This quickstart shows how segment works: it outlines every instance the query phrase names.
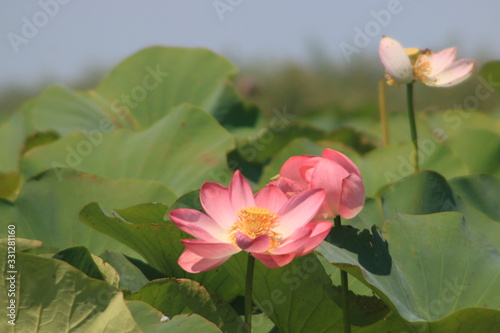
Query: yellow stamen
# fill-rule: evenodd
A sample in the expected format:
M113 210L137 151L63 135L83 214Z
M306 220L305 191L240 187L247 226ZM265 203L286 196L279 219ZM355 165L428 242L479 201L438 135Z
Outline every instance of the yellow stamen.
M269 250L276 248L279 244L282 235L272 230L279 225L278 215L266 208L254 206L241 209L237 214L237 220L228 231L231 242L236 245L236 232L238 231L253 239L254 239L267 233L271 238L271 245Z
M414 65L413 66L413 72L414 78L419 80L423 82L426 80L431 71L431 66L428 60L427 61L428 57L426 53L421 53L417 58Z

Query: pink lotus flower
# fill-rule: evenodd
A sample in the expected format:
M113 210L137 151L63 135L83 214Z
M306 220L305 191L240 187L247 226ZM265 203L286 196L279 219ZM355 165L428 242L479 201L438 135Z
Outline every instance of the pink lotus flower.
M213 182L204 183L200 192L201 203L206 213L191 209L177 209L170 212L170 217L174 224L187 233L197 238L181 240L186 249L179 258L178 263L185 270L192 273L207 271L221 265L234 254L242 251L247 251L269 268L281 267L291 262L293 258L307 254L316 248L324 239L333 226L328 220L309 223L316 214L322 203L325 196L324 191L320 189L306 191L290 199L276 186L267 186L254 196L248 182L237 170L228 188Z
M420 50L413 48L403 48L400 43L393 39L383 36L379 46L379 56L387 74L388 84L391 85L395 82L405 84L418 80L429 86L440 87L446 87L455 85L467 79L473 73L475 66L475 61L468 59L455 60L456 54L456 47L446 49L436 53L428 49L424 50Z
M328 148L323 151L322 157L309 155L295 156L287 160L281 168L278 180L270 183L271 184L277 186L290 197L307 190L320 188L324 189L326 194L325 199L316 217L320 219L332 218L338 215L348 219L357 215L364 205L365 195L365 191L361 175L358 168L351 160L341 153Z

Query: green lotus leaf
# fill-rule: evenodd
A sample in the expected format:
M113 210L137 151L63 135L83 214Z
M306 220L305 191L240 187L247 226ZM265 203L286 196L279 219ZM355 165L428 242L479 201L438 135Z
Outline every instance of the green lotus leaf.
M215 119L204 111L190 105L181 105L151 127L141 132L134 132L124 129L105 134L99 133L92 134L76 133L69 135L51 144L34 149L27 153L22 166L24 176L28 177L46 169L57 167L67 167L113 179L127 178L155 180L160 181L179 195L191 190L198 189L204 181L210 180L227 171L226 162L226 152L234 147L234 138L217 123ZM64 179L64 173L60 177Z
M15 332L142 332L125 304L122 293L106 283L89 277L77 269L63 261L36 256L19 252L15 254L15 273L6 264L6 248L0 246L0 257L1 277L0 288L5 291L12 289L13 296L4 295L0 300L1 307L6 310L8 306L14 307L12 318L7 315L0 323L0 331L8 333ZM8 320L14 320L15 326L9 324ZM10 281L15 281L15 289Z
M169 317L181 314L185 314L196 313L206 318L217 325L225 332L237 332L244 327L244 323L231 306L219 297L211 294L202 286L197 282L187 279L179 279L169 278L155 280L150 282L144 286L137 292L127 296L127 300L139 300L149 304Z
M68 169L56 169L45 172L27 181L15 202L0 200L0 226L3 230L7 230L7 225L15 225L17 237L41 240L44 245L61 249L78 245L83 245L89 248L92 253L97 254L108 248L126 252L136 255L122 244L107 236L102 234L80 222L78 218L79 211L88 203L97 200L107 209L114 207L125 207L143 202L159 201L168 204L174 201L176 197L169 189L157 182L126 179L116 180L109 180L93 175L83 173Z
M204 318L194 313L188 314L177 315L170 319L148 304L141 301L127 301L128 308L143 331L149 333L191 333L195 332L212 333L222 332L216 325Z
M373 274L361 267L355 254L324 242L318 250L326 259L342 267L357 278L364 282L395 311L411 325L426 325L426 332L434 331L435 327L459 327L462 333L472 326L466 322L457 326L456 321L461 316L485 318L489 317L488 323L481 326L491 329L491 318L500 318L500 296L493 291L500 287L500 254L483 235L469 228L467 223L461 214L454 211L416 216L399 214L393 219L386 221L383 227L393 261L391 274L385 276Z

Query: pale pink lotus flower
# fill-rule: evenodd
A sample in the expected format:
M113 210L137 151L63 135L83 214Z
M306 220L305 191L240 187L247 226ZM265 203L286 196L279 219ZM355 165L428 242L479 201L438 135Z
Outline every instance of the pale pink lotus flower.
M289 263L296 257L304 255L312 251L321 243L332 228L332 223L328 221L310 222L320 208L325 196L324 190L318 189L306 191L289 199L280 189L272 185L267 186L254 196L248 182L239 171L236 171L228 188L213 182L204 183L200 192L200 200L206 214L194 209L176 209L170 212L170 218L179 228L197 238L185 239L181 243L187 248L178 259L179 265L188 272L195 273L210 270L222 264L234 254L243 250L249 252L269 268L277 268Z
M379 56L384 67L389 86L395 83L407 84L417 80L429 86L438 87L447 87L455 85L465 80L471 75L475 68L475 64L474 60L466 59L455 60L456 56L456 47L448 48L436 53L429 49L423 50L419 50L415 48L405 48L397 41L389 37L383 36L379 45Z
M311 155L293 156L285 162L281 168L279 177L276 181L269 183L278 187L290 197L311 189L324 189L326 194L325 199L315 219L321 219L332 218L338 216L349 219L355 217L361 210L364 204L365 198L365 190L360 172L356 165L347 157L343 154L337 151L328 148L323 150L322 157Z

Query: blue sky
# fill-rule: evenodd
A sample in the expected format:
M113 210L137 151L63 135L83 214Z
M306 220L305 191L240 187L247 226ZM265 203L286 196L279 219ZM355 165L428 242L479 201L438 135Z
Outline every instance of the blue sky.
M451 0L378 0L374 1L330 0L174 0L170 1L150 0L137 1L129 0L37 0L33 1L0 0L0 90L11 83L32 87L43 81L70 83L94 66L111 67L134 52L151 45L205 47L226 55L238 62L250 61L255 58L266 59L306 59L311 53L309 48L312 43L321 45L331 59L340 63L376 55L380 36L387 35L400 40L404 46L438 49L459 45L458 57L463 58L474 57L481 52L491 58L500 59L500 19L500 1L492 0L463 1ZM346 50L355 51L346 57Z

